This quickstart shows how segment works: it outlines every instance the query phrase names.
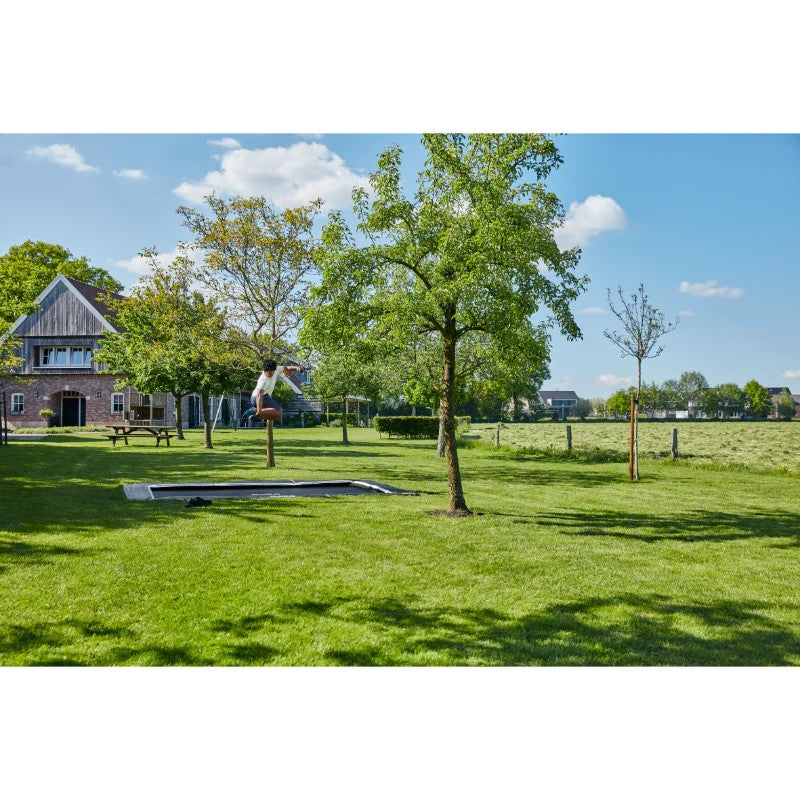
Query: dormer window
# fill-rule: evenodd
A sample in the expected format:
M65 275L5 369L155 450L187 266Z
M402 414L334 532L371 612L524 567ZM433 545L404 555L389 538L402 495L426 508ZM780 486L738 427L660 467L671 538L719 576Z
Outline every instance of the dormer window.
M39 347L38 367L85 367L91 365L92 351L91 347L79 346L70 347L66 346L60 347Z

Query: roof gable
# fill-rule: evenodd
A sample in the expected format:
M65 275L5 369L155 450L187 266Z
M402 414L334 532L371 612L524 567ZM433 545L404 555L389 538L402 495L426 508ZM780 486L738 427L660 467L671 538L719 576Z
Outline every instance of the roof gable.
M48 308L48 299L58 301L50 295L67 293L78 303L85 308L90 318L93 318L102 330L117 331L113 324L107 320L105 315L113 315L112 311L101 301L100 296L105 293L117 298L122 296L59 274L50 283L35 300L37 307L32 313L20 316L11 327L6 335L12 335L19 332L26 322L41 314L43 310Z

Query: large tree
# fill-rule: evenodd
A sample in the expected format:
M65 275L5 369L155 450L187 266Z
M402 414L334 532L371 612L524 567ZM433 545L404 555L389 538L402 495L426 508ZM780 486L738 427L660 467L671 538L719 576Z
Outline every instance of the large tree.
M31 313L35 308L35 301L38 296L59 273L71 278L117 293L124 288L104 269L90 266L85 256L75 258L70 251L60 245L28 240L19 245L12 246L0 259L0 335L9 328L21 315Z
M308 291L315 273L315 253L318 247L314 224L322 204L319 200L294 208L279 210L263 197L234 197L228 201L211 194L204 199L211 213L183 206L177 210L194 237L194 245L203 254L196 268L196 278L208 287L220 301L228 314L229 334L242 350L250 350L261 359L283 357L292 349L303 309L308 304ZM272 424L269 420L268 425L267 466L274 466Z
M562 160L552 139L536 134L424 134L422 142L428 154L412 195L405 194L401 179L401 149L394 145L380 154L376 170L370 177L371 193L362 188L354 191L355 211L364 245L350 245L342 216L333 216L328 224L343 231L331 240L341 244L322 276L322 284L333 289L347 274L358 276L360 295L370 297L389 329L422 336L432 334L441 340L442 410L450 496L449 515L470 514L464 497L455 438L455 400L458 344L466 336L480 331L499 345L514 340L537 312L551 312L551 321L570 340L581 336L569 305L583 290L588 279L575 274L579 250L560 251L553 234L563 220L563 209L556 195L548 191L543 181Z
M633 428L633 445L631 455L631 479L639 481L638 430L638 409L641 398L642 384L642 364L645 359L654 358L663 353L663 345L659 343L659 339L674 329L678 323L677 317L673 323L667 323L663 313L650 303L641 283L638 290L626 299L621 287L617 287L618 301L613 300L610 288L608 292L608 300L611 311L622 325L622 331L604 331L604 335L619 348L623 357L627 355L635 357L637 364L637 382L632 422Z

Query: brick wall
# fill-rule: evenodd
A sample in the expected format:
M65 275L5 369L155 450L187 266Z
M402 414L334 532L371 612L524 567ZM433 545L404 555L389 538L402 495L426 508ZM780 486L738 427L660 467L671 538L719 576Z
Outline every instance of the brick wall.
M28 427L46 427L49 422L37 412L46 408L60 415L62 394L65 390L77 392L86 399L86 425L101 425L120 423L123 419L123 413L112 414L111 409L112 394L114 393L115 377L110 375L50 375L34 377L30 383L8 383L5 387L9 425L13 428ZM11 394L20 393L24 396L24 411L20 414L11 412L12 404ZM127 395L124 402L127 411Z

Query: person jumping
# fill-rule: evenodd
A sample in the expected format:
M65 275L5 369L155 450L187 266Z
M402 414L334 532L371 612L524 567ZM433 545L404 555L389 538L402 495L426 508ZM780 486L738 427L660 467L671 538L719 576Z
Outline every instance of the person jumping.
M301 371L301 366L278 366L275 360L269 359L263 362L263 371L251 396L251 404L256 408L253 417L266 421L280 421L282 417L282 408L271 396L278 378L278 374Z

